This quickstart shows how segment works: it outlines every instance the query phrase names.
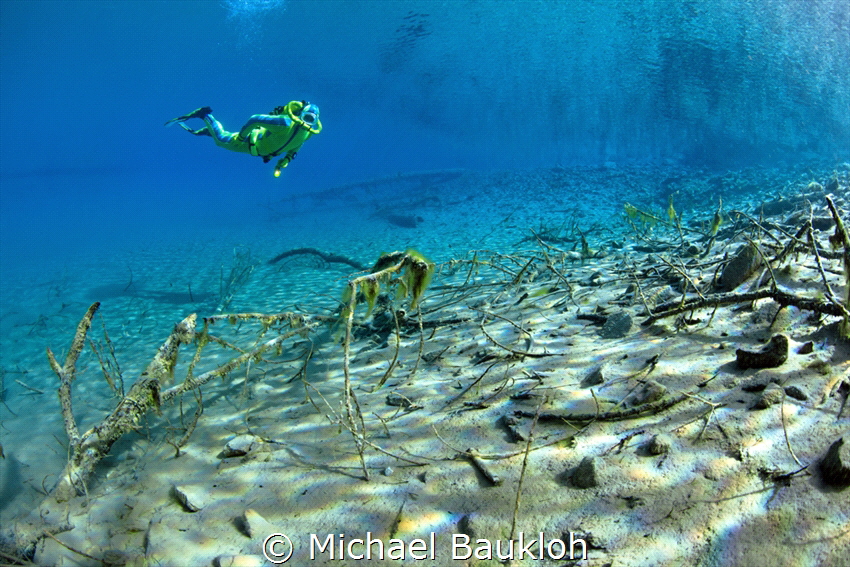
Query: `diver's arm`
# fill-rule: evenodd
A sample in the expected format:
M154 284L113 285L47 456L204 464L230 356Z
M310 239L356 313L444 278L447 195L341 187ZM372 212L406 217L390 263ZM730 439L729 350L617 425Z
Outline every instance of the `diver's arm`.
M289 163L296 157L297 153L295 150L289 150L286 155L277 162L274 173L274 177L279 177L282 169L288 166Z
M248 137L253 129L259 126L282 126L289 127L292 121L287 115L274 115L258 114L250 117L240 130L239 135L240 138L244 139Z

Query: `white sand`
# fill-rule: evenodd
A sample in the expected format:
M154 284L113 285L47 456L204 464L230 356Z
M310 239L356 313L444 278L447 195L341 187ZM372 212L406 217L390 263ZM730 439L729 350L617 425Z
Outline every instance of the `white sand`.
M82 286L92 267L4 285L18 305L4 305L2 362L6 392L0 437L7 458L0 460L0 521L5 529L39 503L65 463L65 438L44 346L63 354L88 303L102 299L101 315L129 388L175 324L193 309L210 316L217 305L220 267L227 275L235 246L263 261L286 249L311 246L371 264L381 252L413 246L440 263L471 256L469 250L490 250L527 259L539 247L525 240L531 228L560 226L575 205L560 201L571 183L581 188L579 224L593 249L608 248L606 257L583 262L555 262L573 291L538 264L516 286L500 271L483 265L469 297L450 301L464 292L468 263L451 275L447 264L433 281L423 304L426 321L458 318L461 322L425 330L424 358L416 366L421 341L415 332L402 337L398 365L383 388L375 388L394 356L394 336L384 345L365 332L352 346L352 378L370 440L394 456L369 448L364 455L372 478L365 482L352 435L337 424L342 395L342 349L326 332L313 336L315 354L306 371L309 390L296 376L305 342L291 340L283 353L203 387L204 413L178 459L169 442L183 436L178 406L169 407L115 445L82 496L52 512L66 514L75 528L55 536L65 544L98 559L120 549L126 563L208 565L241 555L236 564L262 564L262 540L273 531L287 534L296 544L290 565L354 565L355 560L308 559L310 534L391 540L435 539L435 565L496 565L497 560L452 560L452 533L495 541L509 538L527 443L514 441L500 419L518 410L581 413L609 410L648 380L656 380L672 394L695 391L699 395L653 415L591 424L579 431L565 423L537 422L525 468L514 536L569 540L570 533L588 545L586 565L842 565L850 555L850 498L822 484L816 466L831 442L850 431L850 407L836 420L842 398L830 394L850 370L850 346L835 339L835 318L820 319L791 307L771 323L776 306L768 299L749 306L696 311L698 322L676 331L674 317L643 328L643 303L627 290L632 276L659 262L632 250L621 217L623 200L642 206L661 180L655 172L607 170L461 177L432 192L441 199L412 208L425 222L411 230L368 217L370 206L328 200L326 210L283 217L274 240L267 225L198 236L175 247L170 241L99 263L100 283ZM316 313L335 304L350 269L303 259L275 265L259 264L229 305L229 312L277 312L298 307ZM98 422L115 404L96 359L88 348L81 357L74 389L75 414L82 430ZM790 337L790 358L778 369L738 370L735 348L757 349L778 331ZM809 398L751 410L760 393L741 389L754 379L798 386ZM605 339L590 321L576 317L599 309L630 314L635 323L625 337ZM802 260L779 278L785 290L814 295L822 286L813 262ZM45 538L33 561L46 565L101 565ZM569 476L584 457L602 457L598 487L579 488ZM218 324L213 331L246 349L255 344L257 327ZM247 456L222 457L227 442L243 434L257 437ZM695 206L676 203L688 219L710 219L716 204L707 199ZM234 353L210 345L197 372L212 368ZM382 205L407 204L430 195L419 189L411 194L380 194ZM749 210L758 196L723 193L725 208ZM495 486L460 451L474 449L501 483ZM645 447L656 433L670 437L670 452L653 457ZM833 291L842 292L840 265L836 259L826 266ZM479 326L485 313L493 313L483 327L503 347L547 356L517 356L494 344ZM601 364L604 381L590 389L581 383ZM175 485L201 510L192 513L177 501ZM809 468L778 484L768 475L801 470L798 461ZM571 562L525 558L512 564L563 565ZM388 394L412 400L413 409L387 404ZM408 548L406 560L371 560L374 565L415 564ZM186 422L196 410L193 395L182 398ZM176 375L183 376L193 349L184 350ZM643 292L648 298L664 287L648 281ZM524 418L516 427L527 437L532 419ZM91 336L100 341L104 334L98 317ZM479 260L497 260L495 253L480 252ZM516 273L523 266L500 259ZM190 283L196 303L185 301ZM810 340L813 353L797 353ZM15 380L44 391L38 395ZM557 284L557 292L535 294Z

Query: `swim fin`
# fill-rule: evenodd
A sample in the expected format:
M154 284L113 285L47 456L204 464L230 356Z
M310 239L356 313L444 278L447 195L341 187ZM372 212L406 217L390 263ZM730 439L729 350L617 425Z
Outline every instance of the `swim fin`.
M212 108L207 106L197 109L190 113L173 119L166 122L165 126L180 122L181 123L187 120L194 118L203 118L212 113Z

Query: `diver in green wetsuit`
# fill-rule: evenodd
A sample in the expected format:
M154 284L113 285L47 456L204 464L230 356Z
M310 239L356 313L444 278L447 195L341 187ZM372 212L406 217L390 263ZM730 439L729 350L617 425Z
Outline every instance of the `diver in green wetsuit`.
M212 137L217 145L232 151L246 153L263 158L265 164L275 157L285 154L277 163L274 174L276 178L296 155L302 144L311 136L320 132L322 127L317 106L306 101L292 101L287 104L276 108L269 114L261 114L253 115L237 134L224 130L221 124L212 116L211 107L204 107L166 122L166 127L177 122L186 130L195 135ZM206 125L196 130L190 128L183 123L194 118L202 119Z

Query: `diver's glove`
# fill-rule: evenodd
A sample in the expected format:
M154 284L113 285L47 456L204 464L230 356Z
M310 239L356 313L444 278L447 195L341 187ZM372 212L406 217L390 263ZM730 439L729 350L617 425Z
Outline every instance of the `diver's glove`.
M288 165L296 155L296 153L292 153L286 155L277 162L274 172L274 177L279 177L282 169L288 166Z

